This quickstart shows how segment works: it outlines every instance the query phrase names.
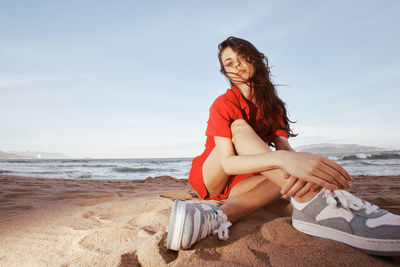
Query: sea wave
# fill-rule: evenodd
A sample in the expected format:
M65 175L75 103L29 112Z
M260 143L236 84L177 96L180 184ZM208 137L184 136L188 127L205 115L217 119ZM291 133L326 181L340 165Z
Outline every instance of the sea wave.
M381 152L379 153L368 153L370 154L364 153L350 154L340 155L336 155L334 156L335 160L341 160L346 161L353 160L351 161L358 160L376 160L383 159L381 160L396 159L400 159L400 153L398 152Z
M68 171L43 171L39 170L39 171L32 172L26 171L14 171L14 173L28 173L34 175L50 175L58 176L74 174L78 173L74 170Z
M1 161L9 163L15 163L19 164L24 163L35 163L39 162L39 160L35 160L19 159L4 159L4 160L2 159Z
M398 153L384 153L382 154L373 154L367 157L369 159L400 159L400 154Z
M68 165L62 164L58 164L60 165L54 165L54 167L68 168L71 167L79 167L96 168L111 168L118 167L118 165L114 164L94 164L96 165L86 164L74 165L70 164Z
M150 172L156 170L152 168L141 167L137 168L129 167L117 167L119 168L114 168L113 171L123 173L137 173Z
M184 163L188 161L192 162L191 161L193 160L190 158L174 158L172 159L155 159L147 161L148 162L154 164L162 164L179 163Z
M353 167L369 166L383 167L392 168L397 168L399 167L399 163L392 163L376 161L366 161L361 160L357 161L346 161L340 162L340 165L343 166L355 166Z

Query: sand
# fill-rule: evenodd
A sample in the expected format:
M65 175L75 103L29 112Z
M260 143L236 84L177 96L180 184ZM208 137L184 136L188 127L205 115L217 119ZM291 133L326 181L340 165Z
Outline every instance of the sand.
M283 199L258 211L230 227L230 238L226 241L220 241L213 235L195 245L192 249L178 252L167 251L165 246L169 216L174 199L200 201L185 180L181 180L166 176L147 179L143 181L122 180L56 179L28 178L2 175L0 181L0 266L206 266L395 266L400 264L400 257L373 257L340 243L324 239L310 237L293 229L290 217L291 205ZM361 176L354 179L352 191L357 195L395 213L400 214L400 177L383 177Z

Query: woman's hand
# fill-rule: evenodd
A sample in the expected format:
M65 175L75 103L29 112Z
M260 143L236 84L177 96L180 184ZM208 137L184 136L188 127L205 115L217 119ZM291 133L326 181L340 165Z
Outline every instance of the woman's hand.
M288 198L293 196L300 197L304 196L304 195L310 191L310 190L315 192L316 190L320 188L319 186L311 182L307 182L303 180L290 175L291 174L285 173L283 177L283 178L287 180L286 184L282 187L281 192L284 198Z
M306 181L331 190L336 190L340 188L349 188L350 186L348 182L352 180L349 174L338 164L322 156L304 152L285 152L284 163L282 168L292 176L295 177L300 177L300 180ZM287 186L290 188L294 186L293 181ZM295 191L299 185L291 191Z

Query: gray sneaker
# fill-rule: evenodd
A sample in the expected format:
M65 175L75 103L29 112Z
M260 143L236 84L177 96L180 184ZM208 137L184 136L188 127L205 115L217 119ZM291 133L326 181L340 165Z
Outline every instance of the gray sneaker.
M328 190L322 190L315 198L304 207L298 209L293 205L292 223L293 227L300 231L310 235L335 240L344 243L362 251L373 255L394 256L400 255L400 217L360 199L345 191L339 190L332 191Z
M223 213L221 209L214 205L207 203L200 203L188 202L176 200L173 205L173 206L170 218L167 241L167 249L173 250L177 251L181 249L187 249L204 238L211 234L218 234L219 239L224 240L228 238L228 228L232 224L227 220L227 216Z

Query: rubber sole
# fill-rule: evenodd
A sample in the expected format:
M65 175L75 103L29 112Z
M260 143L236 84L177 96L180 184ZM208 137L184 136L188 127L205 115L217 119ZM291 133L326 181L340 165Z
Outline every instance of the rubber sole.
M327 227L294 219L292 219L292 224L294 228L302 232L312 236L320 237L329 239L341 242L360 250L372 255L387 256L400 256L400 240L377 239L361 237L347 233Z
M186 215L186 203L182 201L176 200L175 201L172 208L169 224L167 240L167 249L177 251L181 249L183 232Z

